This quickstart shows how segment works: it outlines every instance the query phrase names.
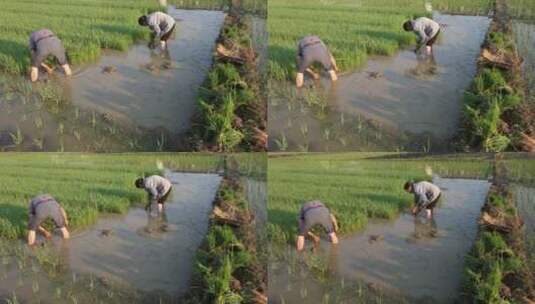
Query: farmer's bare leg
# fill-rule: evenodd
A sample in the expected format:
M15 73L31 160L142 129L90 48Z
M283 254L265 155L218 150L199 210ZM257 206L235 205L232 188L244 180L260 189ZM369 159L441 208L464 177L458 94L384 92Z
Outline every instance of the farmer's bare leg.
M162 203L158 203L158 212L161 213L163 212L163 209L164 205Z
M62 235L64 239L68 239L70 238L70 234L67 228L65 227L61 228L60 227L60 231L62 232Z
M36 82L38 79L39 75L39 71L38 67L33 67L32 65L30 73L30 79L32 82Z
M32 245L34 245L36 238L36 231L34 230L30 230L28 231L27 240L27 244L31 246Z
M66 76L71 76L72 74L72 72L69 64L64 64L66 65L62 65L62 68Z
M297 251L302 251L304 249L305 241L305 237L304 235L300 235L297 237L297 241L296 245Z
M329 72L328 72L332 81L334 82L338 80L337 74L335 70L329 70Z
M297 88L301 88L303 86L304 82L304 75L305 74L298 72L296 76L296 86Z
M320 78L320 77L319 73L314 72L311 68L307 68L306 71L307 72L315 79L316 79L316 80Z
M338 244L339 241L335 232L333 232L329 234L330 239L333 244Z

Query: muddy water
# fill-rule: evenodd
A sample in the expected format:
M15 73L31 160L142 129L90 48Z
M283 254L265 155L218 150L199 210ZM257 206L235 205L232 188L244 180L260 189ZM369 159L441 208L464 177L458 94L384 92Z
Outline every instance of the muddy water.
M256 52L259 56L257 66L260 70L262 74L265 74L267 70L268 40L267 22L265 18L261 18L256 16L251 16L251 21L253 44Z
M525 77L524 77L528 84L528 87L532 96L535 96L535 24L530 24L519 22L514 22L514 31L518 50L521 56L524 60L522 68Z
M335 294L333 288L324 288L335 281L337 286L350 284L355 281L373 290L380 290L384 291L383 303L398 303L406 301L413 303L451 303L458 297L465 255L472 245L477 233L477 218L489 188L489 183L485 181L457 179L438 179L434 181L443 189L443 199L436 212L434 221L403 214L396 221L371 221L364 232L342 238L339 245L334 247L323 241L317 252L316 262L311 265L328 272L321 275L324 284L312 279L315 275L299 273L289 275L287 269L279 266L278 271L270 273L270 296L278 300L273 302L299 303L306 299L310 303L321 303L326 293ZM400 295L389 300L387 295Z
M526 244L527 248L528 260L530 267L535 272L535 188L533 188L516 185L514 188L514 196L515 200L519 213L522 218L524 222L524 228Z
M197 105L196 98L198 89L204 80L212 62L212 51L225 15L221 12L213 11L178 10L170 7L168 13L177 20L175 36L168 44L168 52L157 50L151 51L145 44L135 45L128 53L108 52L96 64L81 68L66 84L70 92L70 98L74 104L107 113L115 119L148 128L162 128L177 133L185 131L190 126L190 119ZM102 71L106 67L113 67L111 72Z
M284 135L289 143L290 150L298 150L300 146L306 145L308 149L314 151L359 149L364 150L393 149L426 150L448 149L448 141L456 132L461 114L463 91L467 88L476 72L476 59L490 21L487 17L457 16L435 14L435 19L444 25L441 38L435 46L434 59L417 57L415 53L409 50L405 50L392 57L378 57L370 59L365 67L357 72L341 76L338 82L332 85L325 78L318 86L322 89L317 89L324 100L316 101L311 97L306 98L310 102L292 106L288 105L294 96L307 93L281 93L289 97L275 96L276 102L270 102L271 134L271 150L280 150L274 140ZM321 141L311 142L308 138L325 138ZM307 132L299 132L305 124ZM366 137L356 141L355 137ZM314 103L322 105L312 107ZM307 85L312 85L309 79Z
M267 192L266 181L262 181L251 178L242 179L244 180L246 198L250 205L249 206L254 214L255 216L257 228L257 232L262 232L266 222L267 222Z
M192 269L193 257L208 228L208 218L221 177L217 175L172 173L168 176L173 183L173 192L166 207L165 216L148 215L142 208L135 208L123 217L114 217L102 219L88 232L74 237L70 245L70 264L73 271L87 273L93 273L98 276L120 280L130 284L144 291L162 290L172 295L180 294L187 290Z

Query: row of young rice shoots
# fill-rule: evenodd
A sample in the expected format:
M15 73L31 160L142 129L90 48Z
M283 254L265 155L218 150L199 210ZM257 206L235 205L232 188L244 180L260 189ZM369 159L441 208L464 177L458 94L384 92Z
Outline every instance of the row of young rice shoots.
M268 214L272 236L285 239L280 241L292 241L297 232L297 216L302 203L313 200L319 200L325 203L337 217L341 234L351 233L364 228L369 218L392 219L412 204L412 197L403 191L403 184L409 180L431 180L427 167L434 173L444 177L487 178L491 169L490 162L486 155L442 156L418 158L401 157L397 154L365 153L345 153L343 154L320 154L283 157L270 156L268 166L268 189L269 193Z
M34 31L45 28L52 30L64 43L71 64L80 64L94 60L99 57L102 49L126 50L137 41L148 38L148 31L137 24L137 19L140 15L153 11L166 9L159 6L158 1L148 0L87 0L66 2L61 0L42 1L36 0L21 1L17 0L3 0L0 16L0 71L16 74L25 73L30 63L28 44L29 36Z
M75 230L94 223L100 213L125 213L132 205L146 202L146 193L134 187L135 178L152 174L162 174L164 168L187 171L204 172L217 172L222 166L222 156L198 154L84 154L80 153L66 154L44 153L46 154L26 153L22 154L10 153L2 156L0 162L3 172L0 180L0 237L13 239L23 237L27 223L28 203L31 198L42 193L49 193L63 205L69 216L70 226Z

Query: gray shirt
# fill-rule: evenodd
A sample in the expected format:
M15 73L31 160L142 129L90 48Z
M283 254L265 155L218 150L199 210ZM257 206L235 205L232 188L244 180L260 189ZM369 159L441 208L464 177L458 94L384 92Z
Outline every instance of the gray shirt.
M431 39L438 33L440 29L440 24L435 21L426 17L421 17L412 21L413 30L419 37L419 43L423 45L427 43Z
M34 50L34 52L37 48L37 43L42 40L47 38L54 37L55 37L55 35L51 30L47 29L42 29L32 33L30 36L29 42L29 46L30 50Z
M319 225L323 226L328 233L334 232L334 226L331 218L331 214L328 208L321 202L316 200L308 202L302 205L299 216L299 235L306 235L309 230L315 225Z
M157 175L153 175L153 176L146 177L144 180L144 187L147 192L148 192L152 199L158 199L162 197L169 191L172 186L171 182L168 180L162 177Z
M436 200L439 196L441 192L439 187L429 182L423 181L422 182L414 183L413 186L413 191L415 198L415 202L416 204L424 207Z
M164 13L160 12L154 12L148 16L148 25L152 30L157 38L159 38L166 33L170 31L175 24L174 18Z

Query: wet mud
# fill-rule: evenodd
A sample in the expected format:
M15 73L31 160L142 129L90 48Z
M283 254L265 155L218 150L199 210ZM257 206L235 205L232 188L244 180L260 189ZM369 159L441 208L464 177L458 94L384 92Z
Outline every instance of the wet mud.
M20 242L12 243L13 247L21 247L17 251L8 253L1 251L2 264L0 270L2 282L0 286L0 299L11 298L14 291L18 300L24 303L57 303L57 294L62 292L71 294L79 300L103 299L110 303L124 303L128 301L136 303L163 303L176 302L189 287L195 253L207 232L212 204L222 179L219 175L209 174L170 173L166 176L173 182L173 191L166 204L165 213L161 215L146 212L142 206L134 207L125 216L104 216L92 227L88 230L73 233L70 240L64 241L56 237L44 247L39 247L32 252ZM40 250L49 250L47 255L39 254Z
M347 291L342 286L356 285L353 290L361 288L371 295L361 303L451 303L459 297L465 255L472 246L477 234L477 219L490 186L487 181L456 179L438 179L434 181L443 191L443 199L435 211L434 221L421 217L415 218L408 214L403 214L395 221L374 220L369 222L365 230L353 236L343 236L336 247L324 241L315 250L310 243L307 250L308 270L293 273L288 265L283 262L275 265L270 274L270 296L277 300L272 303L292 303L306 299L311 303L321 303L327 293L331 298L337 296L342 297ZM379 296L381 301L376 302Z
M332 84L326 78L316 83L309 79L306 84L312 92L294 92L288 87L285 93L276 82L272 84L275 101L270 101L271 135L270 150L281 150L275 140L284 134L290 150L299 150L299 146L307 146L309 150L320 151L347 150L357 148L363 150L374 150L386 148L390 150L445 150L450 149L448 141L457 131L461 115L463 91L468 87L476 72L476 60L480 51L480 47L491 20L487 17L457 16L435 14L435 20L444 25L441 36L434 48L434 56L417 55L411 50L404 50L392 57L376 57L369 60L366 66L357 72L342 75L336 83ZM289 104L300 95L304 102ZM307 138L323 138L323 141L309 142ZM299 132L306 124L307 132ZM354 139L362 136L361 140Z

